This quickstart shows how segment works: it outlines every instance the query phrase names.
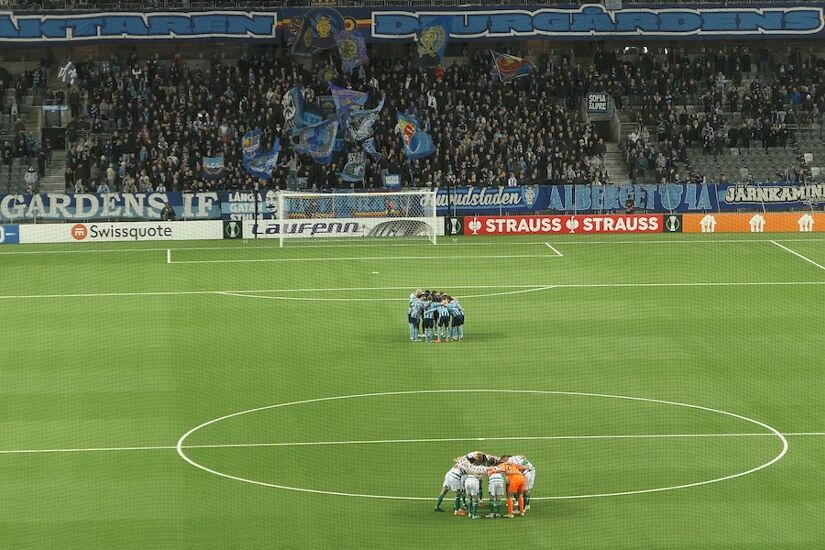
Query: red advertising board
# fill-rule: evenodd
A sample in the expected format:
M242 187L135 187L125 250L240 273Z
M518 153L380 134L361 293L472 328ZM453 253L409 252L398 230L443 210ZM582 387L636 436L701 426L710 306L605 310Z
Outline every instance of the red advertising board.
M601 215L517 216L484 216L464 217L464 235L515 235L548 234L645 233L662 233L664 224L662 214L642 215Z

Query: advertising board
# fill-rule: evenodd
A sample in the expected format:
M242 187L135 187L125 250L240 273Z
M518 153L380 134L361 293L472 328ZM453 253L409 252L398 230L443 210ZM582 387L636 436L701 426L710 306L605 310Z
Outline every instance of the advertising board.
M359 237L428 237L435 230L437 234L444 234L443 222L430 218L323 218L325 219L269 220L248 221L242 224L243 239L266 238L336 238Z
M550 216L484 216L464 217L462 225L464 235L520 235L577 234L597 234L612 233L616 234L635 233L662 233L664 225L663 215L658 214L650 215L614 215Z
M221 221L192 221L188 222L126 222L110 223L106 222L49 224L32 224L19 226L19 243L64 243L73 242L78 243L120 241L161 241L222 239L223 233L223 226Z
M825 231L825 213L809 212L779 213L762 212L741 214L725 213L689 214L682 215L683 233L759 233L818 232Z

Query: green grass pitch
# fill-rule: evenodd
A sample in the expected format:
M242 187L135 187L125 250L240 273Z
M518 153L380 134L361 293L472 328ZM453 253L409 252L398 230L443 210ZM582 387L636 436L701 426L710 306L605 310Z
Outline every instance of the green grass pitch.
M242 241L21 246L0 248L0 303L4 325L0 374L0 547L14 549L392 548L433 549L463 546L525 548L812 548L825 548L825 410L822 406L825 276L825 240L814 235L661 235L584 237L524 238L443 238L437 246L410 241L278 243ZM452 457L474 450L527 454L538 470L532 509L522 518L474 521L431 511ZM405 299L415 287L444 289L460 297L467 314L465 341L436 344L408 342Z

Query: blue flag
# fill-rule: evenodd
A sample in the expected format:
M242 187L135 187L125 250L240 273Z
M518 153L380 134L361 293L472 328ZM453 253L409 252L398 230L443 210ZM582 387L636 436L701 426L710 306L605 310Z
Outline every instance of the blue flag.
M298 140L294 143L294 148L298 153L309 155L317 164L326 164L330 162L334 151L335 139L339 125L338 120L332 119L322 121L316 124L300 128L293 129L293 137Z
M304 125L304 102L302 89L300 85L296 85L285 94L281 102L283 109L284 119L287 127L299 127Z
M357 32L345 31L337 34L335 37L341 59L342 69L345 73L350 73L357 67L368 62L368 57L366 45L364 37Z
M364 180L365 170L365 160L364 153L360 151L348 154L348 161L344 167L340 175L343 181L352 183L355 182L361 182Z
M255 156L260 147L261 129L255 129L244 134L242 140L243 158Z
M208 157L204 156L202 159L203 177L206 179L219 179L223 177L224 173L224 157L222 156Z
M361 107L366 103L368 97L367 93L349 89L330 84L329 87L340 119L345 122L354 106Z
M305 121L308 125L313 124L327 118L337 118L338 115L336 103L332 95L326 96L319 96L316 98L317 108L317 112L313 114L318 120L311 120L308 113L305 114Z
M362 147L366 153L368 153L375 161L379 161L382 157L382 154L375 148L374 138L370 137L362 142Z
M349 114L349 119L347 122L347 128L352 138L356 141L360 141L367 138L373 134L373 124L377 121L380 112L384 104L384 99L383 97L376 108L372 109L363 109L354 111Z
M434 153L435 149L431 138L427 133L420 129L420 124L416 118L410 115L405 115L397 111L398 129L404 142L405 148L405 155L411 159L418 159L426 157Z
M416 35L416 47L414 61L415 65L421 67L435 67L439 65L445 53L452 25L452 16L434 16L425 19Z
M272 172L277 165L280 149L280 140L276 138L270 151L265 153L259 153L249 157L245 156L243 162L245 170L249 174L262 179L269 180Z

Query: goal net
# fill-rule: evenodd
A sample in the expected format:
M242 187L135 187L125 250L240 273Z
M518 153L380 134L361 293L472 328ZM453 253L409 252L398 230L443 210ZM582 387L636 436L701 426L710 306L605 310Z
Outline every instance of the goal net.
M278 235L281 247L289 239L346 238L387 238L426 239L436 245L438 231L441 226L436 215L436 191L308 193L288 191L277 193L277 213L275 217L279 220Z

